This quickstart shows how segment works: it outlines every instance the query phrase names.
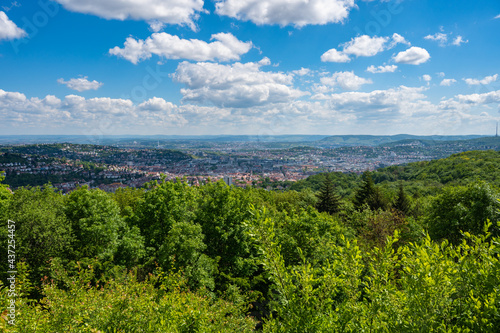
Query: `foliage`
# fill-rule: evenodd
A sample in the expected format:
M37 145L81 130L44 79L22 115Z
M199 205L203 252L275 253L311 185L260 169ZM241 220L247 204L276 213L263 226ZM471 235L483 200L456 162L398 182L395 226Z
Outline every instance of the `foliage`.
M327 174L318 194L318 199L317 208L319 212L326 212L329 214L334 214L340 211L340 200L339 196L335 192L335 187L330 177L330 174Z
M41 276L46 273L47 264L50 258L56 257L67 258L67 254L71 251L74 240L73 231L64 213L64 207L63 196L52 187L48 185L43 188L22 188L17 190L8 201L5 214L8 219L14 221L15 228L14 233L15 256L17 260L24 259L29 267L33 269L35 281L39 281ZM7 243L7 219L2 220L0 237L2 245ZM2 259L2 272L9 271L6 267L7 261ZM3 258L7 258L7 248L5 244L2 249Z
M219 282L221 288L228 283L249 283L240 279L253 276L257 269L253 258L254 254L243 222L250 217L248 209L250 202L245 194L244 190L228 186L222 181L210 183L200 188L197 210L193 221L200 225L205 236L206 248L204 252L209 257L218 260L218 269L221 275Z
M409 214L411 210L411 203L409 199L404 190L402 183L400 183L400 184L396 200L393 205L393 208L398 211L405 216Z
M111 199L108 194L100 190L90 190L86 187L82 187L69 194L65 199L65 213L75 236L73 259L85 257L90 258L95 258L105 261L113 261L119 264L126 265L131 265L144 256L144 241L137 228L130 228L121 216L119 208L116 202Z
M78 274L70 277L61 267L54 267L58 272L60 281L65 287L61 289L55 281L45 281L44 296L40 303L28 303L26 299L19 299L22 309L16 318L16 327L22 327L23 331L50 332L195 332L251 332L256 323L244 314L245 308L238 304L234 304L222 299L213 300L200 293L191 292L186 289L181 275L175 273L165 274L160 271L155 275L149 275L145 281L138 281L134 272L124 272L115 279L93 283L94 279L93 267L84 268L80 267ZM2 293L2 300L6 296Z
M432 202L427 217L427 221L429 232L432 238L437 239L446 239L455 244L461 241L461 232L465 231L477 234L481 232L483 225L488 219L495 223L500 220L500 204L498 200L500 197L497 191L493 189L487 184L483 182L477 182L467 186L449 187L445 188ZM494 235L500 235L500 229L495 225L491 231Z

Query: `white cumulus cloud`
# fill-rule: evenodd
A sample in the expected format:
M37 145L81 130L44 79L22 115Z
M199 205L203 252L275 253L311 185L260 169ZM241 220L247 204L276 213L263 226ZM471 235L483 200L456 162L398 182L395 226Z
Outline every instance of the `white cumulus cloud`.
M395 32L392 37L381 37L364 35L353 38L348 42L340 45L343 49L340 51L334 48L330 49L321 56L321 60L324 62L349 62L351 55L358 57L362 56L367 57L375 56L376 54L394 47L398 44L404 44L409 45L405 38Z
M440 86L450 86L455 83L458 82L454 79L443 79L440 84Z
M341 63L350 62L350 57L346 54L337 50L338 49L333 48L325 52L321 57L321 61L326 62L332 62Z
M242 42L230 33L223 33L213 34L211 37L212 42L208 43L204 41L196 39L181 39L177 36L171 35L162 31L161 33L154 33L145 40L137 40L131 37L127 38L123 48L115 47L109 50L109 53L126 59L135 64L143 60L148 59L154 54L167 59L187 59L197 61L217 60L222 61L239 60L241 55L246 53L253 47L252 42Z
M321 25L342 22L348 17L350 11L355 5L355 0L248 0L217 0L216 5L216 13L223 16L228 16L239 20L250 21L258 25L270 25L277 24L281 26L294 25L292 26L301 27L307 25Z
M398 63L417 65L427 62L430 58L428 51L422 48L418 47L411 47L405 51L399 52L394 58L394 60Z
M373 83L372 80L363 78L355 75L352 71L350 72L337 72L330 76L320 78L322 84L335 87L338 86L345 90L351 90L349 91L358 90L365 84L369 84Z
M398 67L395 65L391 65L381 66L375 67L373 64L366 69L366 71L373 73L384 73L391 72L389 73L395 72Z
M242 108L268 104L287 102L308 94L292 87L293 75L276 72L264 72L259 68L270 61L263 61L255 63L236 63L229 65L224 65L206 62L194 63L183 62L179 64L173 77L175 81L185 84L187 88L180 89L183 96L183 101L189 101L202 104L207 103L222 107Z
M198 18L200 12L204 11L203 6L205 1L201 0L104 0L55 0L68 10L76 12L95 15L103 18L110 19L124 20L129 19L150 21L157 27L157 22L161 22L169 24L188 25L195 30L195 25L194 21Z
M487 85L491 83L496 81L498 77L498 74L494 74L496 75L488 76L480 80L478 79L466 78L462 79L469 85Z
M388 37L371 37L367 35L362 35L351 40L351 41L344 44L343 53L352 55L368 57L373 56L381 52L385 49L384 47L388 40Z
M427 82L429 82L433 79L432 78L430 75L426 74L425 73L422 77L423 80Z
M57 82L65 85L69 88L75 90L79 92L90 90L96 90L104 84L95 80L91 81L89 81L87 76L84 77L76 78L69 79L71 80L66 81L62 78L58 79Z
M494 91L486 93L481 94L461 95L461 94L456 96L456 98L459 102L469 104L485 104L500 103L500 90L496 91Z
M27 35L25 31L17 26L14 22L9 19L5 12L1 11L0 11L0 40L8 40L21 38L26 36Z
M296 75L301 76L309 75L311 72L312 71L308 68L303 68L303 66L300 70L296 70L292 71L292 74ZM263 59L267 59L269 58L265 58Z

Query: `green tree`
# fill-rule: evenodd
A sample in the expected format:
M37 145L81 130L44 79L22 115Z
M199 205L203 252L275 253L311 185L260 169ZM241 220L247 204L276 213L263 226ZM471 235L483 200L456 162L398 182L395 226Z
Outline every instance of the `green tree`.
M340 205L341 207L340 198L335 191L335 185L331 179L329 174L326 174L324 181L318 194L317 193L318 201L316 208L317 208L319 212L326 212L331 215L336 213L340 211Z
M85 258L97 258L104 261L113 261L120 264L131 265L135 263L144 256L144 242L137 228L130 228L120 214L120 210L117 203L106 193L98 189L90 190L85 186L74 191L66 197L65 204L65 214L71 225L75 235L74 248L74 259Z
M31 280L38 282L48 268L48 261L53 257L67 258L73 239L72 229L64 213L63 196L50 185L44 187L22 188L15 191L8 203L6 210L6 216L15 223L15 245L16 261L25 260L33 274ZM6 250L7 220L2 220L1 236L2 248Z
M373 210L382 209L387 209L387 201L379 187L375 186L372 175L369 171L365 171L362 176L362 183L360 187L355 194L353 201L354 207L359 210L362 209L365 204Z
M163 178L160 182L154 181L146 185L147 191L137 204L134 217L131 219L133 224L137 226L145 239L146 246L149 250L149 255L152 261L156 258L158 250L167 238L169 232L175 222L188 222L193 220L196 203L194 200L196 192L185 183L181 182L170 182Z
M252 276L258 267L253 258L255 254L248 236L245 221L250 218L249 207L250 203L245 191L239 188L227 186L222 180L215 183L207 184L200 188L198 199L198 207L194 221L201 226L207 247L204 252L211 258L219 260L220 284L225 284L240 278L237 283L248 284L247 278Z
M409 199L404 190L403 185L404 184L400 183L396 200L394 203L393 208L397 210L406 216L410 212L411 206L410 200Z
M166 269L174 268L183 272L188 281L189 286L195 289L202 286L213 290L215 286L214 278L217 268L217 262L203 253L207 246L204 242L204 236L200 225L192 222L182 221L180 222L174 222L166 238L158 251L159 264Z
M364 204L368 202L375 192L375 185L372 178L370 171L365 171L362 176L362 183L360 187L355 194L353 201L354 207L358 210L362 208Z
M500 219L500 205L498 192L490 187L487 183L481 182L477 182L466 186L448 187L443 189L442 193L435 198L431 204L427 218L427 223L430 235L435 239L446 239L455 244L459 242L461 238L460 231L471 232L477 234L481 232L486 221L490 220L494 225L490 231L493 235L499 235L499 228L496 224Z
M3 215L6 211L8 203L12 196L12 193L8 186L9 185L1 184L5 177L3 172L0 172L0 221L3 221L4 218L8 218L3 216Z

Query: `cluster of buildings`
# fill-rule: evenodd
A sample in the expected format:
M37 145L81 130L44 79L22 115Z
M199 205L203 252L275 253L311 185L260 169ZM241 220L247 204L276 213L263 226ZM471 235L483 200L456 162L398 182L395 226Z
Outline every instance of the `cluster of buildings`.
M23 176L29 175L62 180L58 182L52 181L54 186L64 191L70 191L79 186L86 185L112 191L122 187L141 187L144 183L164 177L168 180L183 179L191 185L197 186L210 181L224 180L228 184L241 187L262 185L272 182L295 182L320 172L362 172L366 170L373 170L379 167L432 159L413 147L402 149L359 147L346 147L335 149L326 149L306 147L298 147L286 149L269 149L237 150L229 146L219 150L209 149L199 149L182 153L156 149L134 149L104 148L100 147L96 150L82 149L79 145L64 146L60 152L52 150L45 153L43 147L34 153L14 154L0 153L0 171L5 171L8 177L14 177L22 183Z

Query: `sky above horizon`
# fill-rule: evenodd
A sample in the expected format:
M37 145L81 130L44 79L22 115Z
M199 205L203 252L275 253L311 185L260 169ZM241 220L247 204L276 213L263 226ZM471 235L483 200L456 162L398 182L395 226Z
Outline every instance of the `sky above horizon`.
M341 134L494 135L500 114L500 1L494 0L433 0L86 0L0 0L0 134L69 134L93 136L130 134L139 135L171 135L240 134L263 135L305 134L337 135Z

